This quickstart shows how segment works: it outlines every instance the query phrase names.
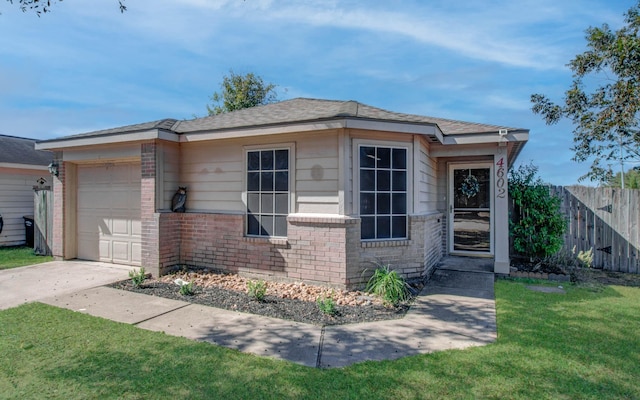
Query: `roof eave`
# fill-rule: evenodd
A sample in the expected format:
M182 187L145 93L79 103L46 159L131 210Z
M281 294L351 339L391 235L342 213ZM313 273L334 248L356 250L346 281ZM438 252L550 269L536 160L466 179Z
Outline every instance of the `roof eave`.
M150 129L148 130L110 133L92 136L70 137L40 141L35 144L35 149L40 150L56 150L68 148L97 145L120 144L120 143L144 141L159 139L169 141L179 142L179 138L176 133L165 129Z
M27 170L35 170L46 171L48 167L45 165L28 164L16 163L0 162L0 168L20 169Z
M502 135L498 132L456 134L446 135L442 143L445 145L462 144L478 144L493 143L514 142L524 142L528 141L529 135L529 130L519 130L507 131L507 135Z
M508 161L508 168L511 168L517 159L522 150L525 146L527 142L526 141L522 141L520 142L516 142L513 147L511 154L509 154Z
M180 142L188 142L237 138L277 134L339 129L356 129L393 132L434 136L441 140L442 133L436 124L415 123L396 121L366 119L354 117L342 117L336 118L302 121L284 124L264 125L217 129L181 132Z

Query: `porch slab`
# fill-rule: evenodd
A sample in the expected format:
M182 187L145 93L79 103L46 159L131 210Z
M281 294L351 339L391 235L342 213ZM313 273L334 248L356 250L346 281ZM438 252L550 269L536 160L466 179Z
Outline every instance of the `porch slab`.
M437 269L432 275L427 286L423 290L424 295L445 294L491 300L495 299L494 286L494 282L495 278L493 274L451 270L445 269Z
M437 269L442 270L447 270L471 272L486 273L494 273L494 259L492 258L473 257L455 256L447 256L438 263Z

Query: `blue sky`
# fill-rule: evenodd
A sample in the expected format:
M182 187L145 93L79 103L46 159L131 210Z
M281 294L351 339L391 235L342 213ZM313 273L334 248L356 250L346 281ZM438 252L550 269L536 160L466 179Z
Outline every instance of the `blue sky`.
M22 13L16 5L0 1L0 134L44 139L165 118L187 119L206 115L206 104L231 68L237 73L252 72L277 85L280 99L306 97L357 101L394 111L530 129L530 140L517 161L538 165L542 179L555 184L574 184L588 169L588 165L571 162L572 128L567 122L550 127L530 111L530 94L543 93L560 102L572 76L566 65L573 56L585 50L584 30L607 22L613 29L623 25L623 13L635 4L633 0L531 0L443 1L221 0L178 0L172 1L126 0L128 11L121 15L116 0L66 1L54 4L52 12L39 18L33 13Z

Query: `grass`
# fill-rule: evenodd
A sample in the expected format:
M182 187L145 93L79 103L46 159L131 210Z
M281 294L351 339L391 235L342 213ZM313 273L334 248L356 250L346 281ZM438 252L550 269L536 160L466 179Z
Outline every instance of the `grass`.
M38 398L79 398L160 399L164 398L357 399L430 399L520 398L533 399L603 399L640 398L640 383L637 378L637 368L640 363L640 289L625 287L578 287L566 284L567 294L553 294L528 291L524 282L498 281L496 285L498 341L488 346L409 357L393 361L361 363L344 369L320 370L246 354L204 343L199 343L36 303L0 311L0 397L21 399Z
M13 268L52 261L54 257L48 256L39 256L34 254L34 250L32 248L24 246L17 247L0 247L0 270Z

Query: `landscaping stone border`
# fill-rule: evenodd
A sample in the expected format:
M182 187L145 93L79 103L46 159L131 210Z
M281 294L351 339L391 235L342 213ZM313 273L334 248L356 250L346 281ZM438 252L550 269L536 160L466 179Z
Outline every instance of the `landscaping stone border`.
M516 271L518 270L510 272L509 276L515 278L526 278L546 280L562 282L568 282L571 280L570 275L562 274L532 272L522 271Z

